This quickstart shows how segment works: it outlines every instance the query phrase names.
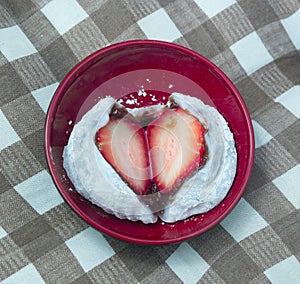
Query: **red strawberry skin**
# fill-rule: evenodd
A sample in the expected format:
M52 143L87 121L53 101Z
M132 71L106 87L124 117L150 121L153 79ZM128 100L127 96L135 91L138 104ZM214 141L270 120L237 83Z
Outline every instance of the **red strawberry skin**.
M198 119L181 108L167 109L156 119L149 124L147 130L147 136L150 155L150 160L152 169L153 181L161 193L173 193L182 183L185 179L196 171L201 165L205 151L204 138L204 133L205 129Z
M96 143L103 156L106 160L132 189L137 195L144 195L148 193L151 187L151 175L146 134L141 125L125 117L121 119L111 117L108 123L97 131L96 136Z

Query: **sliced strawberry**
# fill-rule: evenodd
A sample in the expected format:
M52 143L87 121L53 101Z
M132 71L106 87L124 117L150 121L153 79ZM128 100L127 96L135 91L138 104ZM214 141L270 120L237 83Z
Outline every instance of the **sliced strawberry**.
M103 156L107 161L116 171L121 177L132 189L136 194L140 195L147 194L151 186L151 179L149 157L145 131L140 124L125 116L121 119L117 117L111 117L108 123L97 131L96 136L96 143Z
M200 167L203 157L205 147L204 144L204 128L197 118L190 114L186 111L178 107L175 109L167 109L156 119L149 124L147 130L147 134L153 178L153 182L155 183L159 191L163 193L171 193L179 187L185 179L193 173Z

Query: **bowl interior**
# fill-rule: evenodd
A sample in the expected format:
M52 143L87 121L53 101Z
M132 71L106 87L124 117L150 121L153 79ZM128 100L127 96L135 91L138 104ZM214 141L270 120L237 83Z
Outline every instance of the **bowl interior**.
M249 177L253 161L253 153L254 149L252 125L246 108L237 90L225 75L209 61L196 53L185 48L169 43L150 41L132 41L111 46L94 53L76 66L66 77L58 88L49 107L46 123L45 142L47 159L52 176L59 190L67 202L79 215L96 228L117 238L138 243L149 244L162 244L181 241L199 234L207 230L216 224L227 215L242 195ZM130 98L136 95L141 88L152 94L156 99L140 98L139 105L143 106L166 101L169 94L173 92L178 92L200 98L207 104L214 106L226 119L234 135L238 156L238 164L237 173L232 188L222 203L207 213L191 217L186 220L170 224L159 221L155 224L146 225L140 222L132 222L118 219L93 205L78 194L69 180L63 167L62 153L74 125L83 115L103 97L110 95L119 100L122 96L125 106L134 107Z

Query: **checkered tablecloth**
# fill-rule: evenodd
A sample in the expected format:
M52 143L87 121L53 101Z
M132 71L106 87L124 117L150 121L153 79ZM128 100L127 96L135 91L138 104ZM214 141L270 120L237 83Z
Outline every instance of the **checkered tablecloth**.
M295 0L148 0L0 0L0 283L216 283L300 283L300 47L300 2ZM67 72L77 63L91 53L109 44L126 40L146 38L169 41L191 48L210 59L224 71L236 85L244 99L251 115L255 132L256 152L252 175L243 197L233 211L218 225L204 234L182 243L162 246L143 246L123 242L98 232L78 217L61 198L49 174L44 154L43 141L45 114L54 91Z

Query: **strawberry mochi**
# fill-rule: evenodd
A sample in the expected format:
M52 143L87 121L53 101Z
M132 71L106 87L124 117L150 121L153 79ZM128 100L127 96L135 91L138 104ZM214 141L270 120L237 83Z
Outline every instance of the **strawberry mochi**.
M173 92L167 105L158 105L147 107L128 109L118 106L113 98L108 97L101 100L74 126L63 154L63 165L77 192L94 204L100 207L105 211L120 218L146 223L155 223L159 218L166 222L172 223L189 217L196 214L205 213L219 204L227 194L234 180L237 163L237 155L233 136L223 116L214 108L205 104L197 98ZM146 116L147 124L143 124Z

